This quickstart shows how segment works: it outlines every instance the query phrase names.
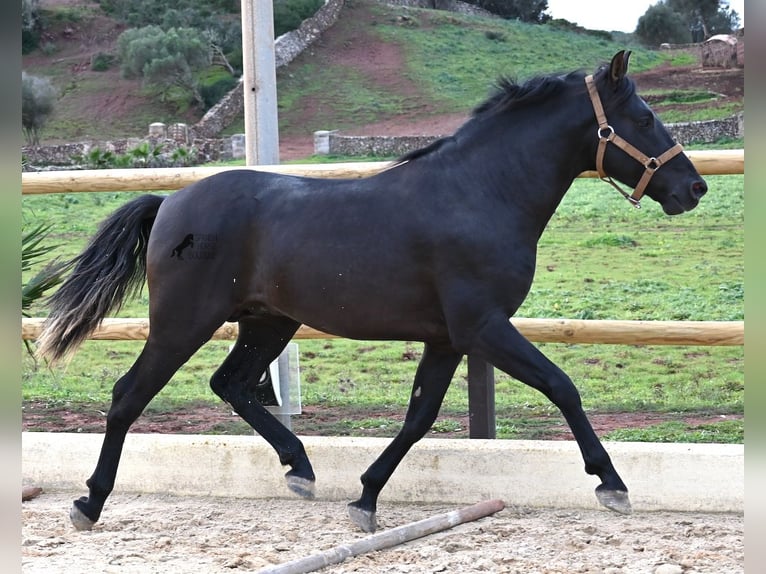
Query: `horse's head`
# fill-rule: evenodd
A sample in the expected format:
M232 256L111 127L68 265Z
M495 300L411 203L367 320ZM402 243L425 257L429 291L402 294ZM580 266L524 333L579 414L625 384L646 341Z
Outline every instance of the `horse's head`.
M691 162L682 151L680 144L676 144L662 123L649 107L636 93L634 83L626 76L630 52L621 51L614 56L609 65L598 70L594 76L587 76L586 81L599 127L594 135L598 138L596 165L600 176L617 187L634 205L638 206L638 200L645 194L660 203L665 213L671 215L679 214L694 208L707 190L707 186ZM626 194L613 182L613 178L636 189L631 195Z

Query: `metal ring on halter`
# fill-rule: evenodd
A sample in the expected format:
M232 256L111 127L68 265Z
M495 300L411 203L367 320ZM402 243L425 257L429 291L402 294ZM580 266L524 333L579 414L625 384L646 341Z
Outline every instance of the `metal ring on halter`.
M604 139L608 140L612 138L615 134L614 128L610 125L605 125L607 126L597 128L597 137L600 139ZM602 131L607 130L610 132L606 136L602 135Z
M654 157L649 157L651 158L648 158L644 165L645 169L652 171L655 171L661 167L661 163Z

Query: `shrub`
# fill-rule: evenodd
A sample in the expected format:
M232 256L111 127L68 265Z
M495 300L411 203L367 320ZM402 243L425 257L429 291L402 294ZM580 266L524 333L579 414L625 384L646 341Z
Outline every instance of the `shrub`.
M28 54L37 48L39 44L41 28L39 9L39 4L38 0L22 0L22 54Z
M220 99L234 88L238 83L238 79L230 76L219 79L210 85L205 85L201 86L200 91L202 97L204 101L204 106L206 110L215 105Z
M274 17L274 35L277 37L285 33L298 28L303 20L312 16L323 4L323 0L275 0L273 5Z
M28 145L38 145L40 133L49 117L53 113L56 94L54 87L48 79L27 74L26 72L22 72L22 127Z
M90 67L92 71L105 71L109 69L115 62L115 57L109 53L100 52L92 56Z

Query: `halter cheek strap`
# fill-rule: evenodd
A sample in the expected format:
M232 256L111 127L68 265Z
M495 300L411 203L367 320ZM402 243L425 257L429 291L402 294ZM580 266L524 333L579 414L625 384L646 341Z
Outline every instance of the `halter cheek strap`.
M658 157L650 157L646 155L615 133L614 129L609 125L592 75L588 75L585 80L597 120L598 124L597 136L599 141L597 150L596 165L600 179L610 184L616 189L636 208L640 208L640 200L651 178L658 169L672 158L683 151L683 147L677 143ZM644 166L645 170L631 195L626 192L604 171L603 163L607 144L611 142Z

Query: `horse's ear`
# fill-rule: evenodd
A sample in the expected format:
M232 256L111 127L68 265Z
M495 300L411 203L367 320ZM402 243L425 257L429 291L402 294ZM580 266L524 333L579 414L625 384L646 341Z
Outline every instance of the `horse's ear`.
M631 55L631 51L621 50L613 57L610 64L609 77L611 83L616 86L624 78L627 73L630 55Z

